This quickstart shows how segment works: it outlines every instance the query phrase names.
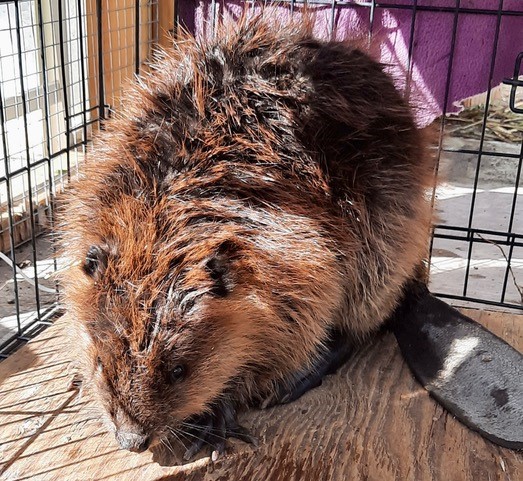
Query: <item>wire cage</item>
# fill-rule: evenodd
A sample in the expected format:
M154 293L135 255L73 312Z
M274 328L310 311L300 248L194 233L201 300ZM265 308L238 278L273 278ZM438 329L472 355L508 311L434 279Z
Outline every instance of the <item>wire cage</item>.
M64 267L64 261L57 257L54 244L53 208L55 201L84 160L89 142L104 120L119 108L119 98L126 82L143 68L161 37L160 7L155 0L110 1L102 0L55 1L27 0L8 1L0 0L0 319L0 356L4 357L42 329L61 313L55 274Z
M120 93L129 79L145 70L157 44L166 44L180 26L196 35L211 35L225 15L236 19L246 8L255 15L262 7L275 9L277 15L300 16L305 8L315 13L315 34L326 39L368 38L369 44L378 45L378 55L415 106L420 128L435 124L439 134L436 154L439 162L437 187L433 192L437 217L431 248L431 288L440 296L461 303L476 303L508 309L523 309L523 291L518 282L523 276L523 213L519 202L523 148L523 85L521 67L523 55L523 2L516 0L414 0L360 1L352 0L266 1L168 0L83 0L46 2L39 0L0 0L0 357L5 357L61 314L56 273L67 266L54 249L53 204L84 160L91 140L107 118L120 108Z

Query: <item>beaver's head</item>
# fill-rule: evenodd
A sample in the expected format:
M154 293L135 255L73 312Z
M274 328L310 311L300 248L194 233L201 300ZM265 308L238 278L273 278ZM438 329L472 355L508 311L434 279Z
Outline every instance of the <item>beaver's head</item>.
M170 199L148 202L121 193L108 205L98 204L90 223L83 216L90 215L93 205L73 203L69 212L76 212L76 228L70 232L66 251L76 261L68 273L65 284L67 300L87 343L84 350L86 383L99 400L122 447L139 451L147 448L151 440L183 427L184 419L206 412L222 395L239 396L238 402L269 385L245 385L258 376L274 380L306 364L326 329L322 321L311 317L323 302L326 324L330 307L338 297L336 279L330 275L333 263L319 237L314 239L310 221L291 214L265 215L266 228L247 226L227 217L227 209L234 210L234 200L221 207L217 201L180 202ZM89 190L90 183L79 184L80 193ZM331 287L327 294L317 286L322 283ZM263 222L263 215L258 211L258 222ZM295 350L289 348L297 342L301 345Z
M275 314L259 297L253 271L249 265L247 250L240 245L234 229L220 228L205 222L191 226L182 219L192 215L187 210L160 204L151 206L123 195L121 201L98 213L100 217L90 225L91 233L84 231L75 250L77 258L65 284L68 299L87 341L87 378L108 414L120 445L133 450L146 449L153 434L162 434L190 416L203 412L232 385L260 349L256 345L260 337L251 331Z

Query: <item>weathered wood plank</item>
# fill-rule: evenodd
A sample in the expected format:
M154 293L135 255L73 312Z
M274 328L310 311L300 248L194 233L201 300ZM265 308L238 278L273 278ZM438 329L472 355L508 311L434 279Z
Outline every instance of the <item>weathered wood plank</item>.
M119 450L101 423L97 412L87 398L79 399L76 392L68 390L70 381L68 344L66 340L67 319L62 319L21 350L0 364L0 479L4 480L203 480L256 480L281 481L304 480L398 480L407 481L444 480L460 481L483 480L517 480L523 471L523 454L497 447L462 426L434 402L416 383L402 360L393 337L382 335L356 353L351 360L337 375L329 377L322 386L287 406L245 413L241 421L261 440L258 449L238 442L231 442L230 454L213 464L206 457L184 466L161 466L159 453L135 454ZM475 318L519 349L523 349L523 317L500 312L467 310L467 314Z

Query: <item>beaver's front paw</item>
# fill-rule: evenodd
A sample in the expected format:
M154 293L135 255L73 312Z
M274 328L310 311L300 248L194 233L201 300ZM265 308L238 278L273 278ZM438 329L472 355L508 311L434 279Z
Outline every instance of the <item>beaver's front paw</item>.
M274 386L273 392L259 403L259 407L263 409L272 407L276 405L289 403L295 401L308 391L321 385L324 377L330 374L334 374L348 359L352 352L352 346L343 333L336 331L331 332L329 340L325 343L322 350L309 371L301 371L297 372L292 376L286 382L282 381Z
M186 435L190 438L192 443L185 452L184 459L189 460L205 446L209 446L211 450L211 457L214 462L220 454L225 452L226 439L232 437L257 446L257 439L249 434L247 430L238 424L236 410L231 403L221 402L214 407L212 412L190 418L183 423L184 431Z

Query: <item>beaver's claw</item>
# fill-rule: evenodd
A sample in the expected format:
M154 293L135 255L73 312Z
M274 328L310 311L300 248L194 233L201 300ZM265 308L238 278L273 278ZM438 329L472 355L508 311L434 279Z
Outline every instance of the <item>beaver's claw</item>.
M187 433L193 442L186 451L184 455L184 460L189 460L205 446L211 447L211 456L214 461L218 455L225 453L226 439L230 437L238 439L251 444L257 445L257 439L249 434L246 429L238 424L236 409L229 403L221 402L213 408L212 412L191 418L185 423L188 428Z

